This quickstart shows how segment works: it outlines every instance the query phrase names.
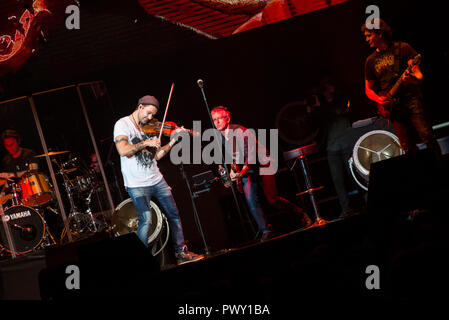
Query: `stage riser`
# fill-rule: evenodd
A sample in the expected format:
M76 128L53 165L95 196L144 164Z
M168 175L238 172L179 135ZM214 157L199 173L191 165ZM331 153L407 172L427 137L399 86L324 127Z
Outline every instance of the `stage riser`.
M314 295L314 285L323 288L328 285L330 289L338 282L344 281L346 285L357 287L354 281L363 288L363 283L358 275L363 273L368 264L381 264L379 252L368 250L361 255L352 249L355 244L360 249L367 230L368 218L362 217L351 221L342 221L320 228L310 229L260 244L233 251L198 262L184 265L160 272L155 269L155 261L140 244L134 234L80 246L75 250L69 248L72 259L62 259L59 266L53 258L52 265L44 272L46 277L41 277L41 289L45 294L45 299L69 299L79 297L132 297L149 299L153 301L164 299L179 301L192 298L201 301L217 302L225 298L246 299L248 295L265 300L275 301L279 295L286 294L289 283L303 282L303 287L296 292L301 295ZM81 290L70 291L64 288L64 283L66 278L65 267L70 263L76 263L80 266L81 278ZM312 283L308 277L317 272L325 272ZM348 274L352 270L354 278Z

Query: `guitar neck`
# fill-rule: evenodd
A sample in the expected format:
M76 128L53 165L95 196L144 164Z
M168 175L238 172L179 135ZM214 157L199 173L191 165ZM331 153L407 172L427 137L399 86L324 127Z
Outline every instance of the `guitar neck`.
M412 64L407 67L393 86L388 92L389 96L392 97L395 95L399 87L403 82L403 77L407 72L411 72L412 68L412 66L418 65L420 63L421 59L421 55L419 54L414 57Z
M397 92L399 87L402 83L403 82L402 75L401 76L396 82L392 88L390 89L388 93L390 97L393 97L396 93Z

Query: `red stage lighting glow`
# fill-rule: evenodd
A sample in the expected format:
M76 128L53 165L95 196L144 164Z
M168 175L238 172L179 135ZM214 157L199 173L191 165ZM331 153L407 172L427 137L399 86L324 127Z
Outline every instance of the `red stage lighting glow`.
M212 38L220 38L290 18L346 2L349 0L139 0L140 5L150 14L188 28Z
M27 61L35 49L34 45L39 36L43 20L51 14L46 5L44 0L34 0L32 6L34 12L30 12L30 10L26 9L18 20L13 16L9 18L10 22L16 20L17 25L13 39L10 35L4 35L0 36L0 75L8 73L9 71L17 69Z

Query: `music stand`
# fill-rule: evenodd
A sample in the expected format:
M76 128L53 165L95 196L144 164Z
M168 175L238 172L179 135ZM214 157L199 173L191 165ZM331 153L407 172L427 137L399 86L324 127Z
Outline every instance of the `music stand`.
M193 193L194 198L196 198L201 194L207 192L211 190L210 188L213 183L219 179L215 176L211 170L208 170L208 171L197 174L192 176L193 186L193 187L197 189L201 187L201 189L197 190Z

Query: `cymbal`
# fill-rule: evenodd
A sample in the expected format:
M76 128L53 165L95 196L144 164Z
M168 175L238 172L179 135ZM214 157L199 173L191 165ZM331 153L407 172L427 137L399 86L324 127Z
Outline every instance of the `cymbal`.
M61 151L57 152L49 152L48 155L51 156L62 154L71 152L69 151ZM45 157L46 154L40 154L42 155L33 156L36 158L41 157Z

